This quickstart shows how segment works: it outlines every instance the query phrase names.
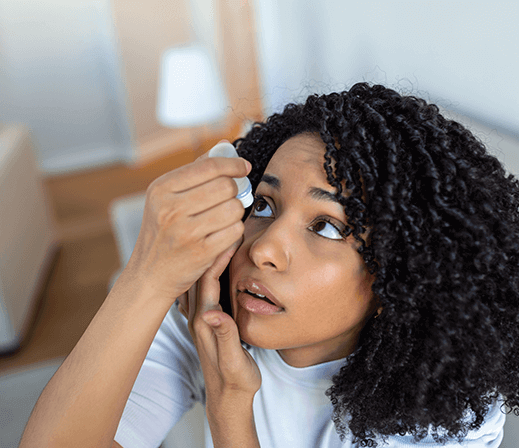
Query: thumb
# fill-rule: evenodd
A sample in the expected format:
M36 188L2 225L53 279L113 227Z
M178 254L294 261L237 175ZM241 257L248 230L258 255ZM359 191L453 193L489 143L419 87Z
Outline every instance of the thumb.
M211 328L217 339L217 349L220 368L225 366L229 369L231 365L236 365L236 363L243 355L243 348L242 348L238 329L234 320L228 315L221 311L211 310L203 314L202 318Z
M217 337L219 336L225 338L223 339L228 339L232 338L232 324L236 324L232 319L232 318L224 313L216 310L213 310L206 312L202 315L202 319L210 326Z

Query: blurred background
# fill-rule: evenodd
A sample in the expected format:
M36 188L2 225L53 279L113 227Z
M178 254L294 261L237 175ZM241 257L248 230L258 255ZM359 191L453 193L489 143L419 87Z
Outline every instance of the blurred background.
M519 4L515 1L416 1L283 0L0 0L0 448L17 446L17 439L43 386L86 329L130 255L142 218L143 193L154 178L193 160L223 138L232 140L245 133L252 123L280 110L288 101L303 101L308 94L343 90L360 81L380 83L404 93L418 95L441 106L445 114L467 125L512 174L519 175Z

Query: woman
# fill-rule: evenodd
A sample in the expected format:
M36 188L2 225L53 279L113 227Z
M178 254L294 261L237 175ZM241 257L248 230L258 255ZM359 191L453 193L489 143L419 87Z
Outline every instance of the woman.
M158 178L150 185L140 235L131 260L87 331L40 397L22 440L22 448L37 440L39 446L113 446L126 446L158 446L169 430L196 401L204 402L209 426L207 446L320 447L380 445L384 440L392 446L499 446L504 418L502 403L519 410L519 184L468 130L440 116L437 107L377 85L357 84L347 92L310 96L304 105L291 104L235 142L239 155L252 163L252 170L239 159L202 159ZM230 179L249 174L256 199L244 223L235 185Z

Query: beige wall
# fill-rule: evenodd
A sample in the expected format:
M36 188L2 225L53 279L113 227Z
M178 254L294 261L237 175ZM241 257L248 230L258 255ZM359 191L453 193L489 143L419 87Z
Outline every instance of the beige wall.
M259 79L257 61L256 32L254 10L247 0L216 0L218 17L217 26L217 48L222 59L221 63L223 75L226 81L232 107L236 116L244 116L249 119L261 119L262 113L262 106L260 96Z
M138 149L137 164L145 162L191 144L196 145L197 140L210 138L215 134L226 135L241 119L260 119L261 111L256 63L256 55L252 12L247 0L214 0L214 18L216 22L214 43L231 104L231 110L224 125L218 129L207 127L192 129L171 129L162 127L156 120L157 87L161 55L167 48L188 43L191 38L189 1L183 0L130 0L111 0L122 64L130 109L130 118L134 124L134 136Z

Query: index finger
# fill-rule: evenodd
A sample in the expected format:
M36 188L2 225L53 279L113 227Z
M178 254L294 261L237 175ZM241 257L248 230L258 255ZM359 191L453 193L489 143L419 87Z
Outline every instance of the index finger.
M174 193L179 193L193 188L203 184L219 177L224 176L235 178L245 177L250 171L250 163L242 158L207 157L204 159L198 159L194 162L167 173L163 175L154 181L156 186L166 186L168 190Z
M243 236L242 236L218 256L211 267L205 272L199 280L197 293L198 295L197 310L200 314L213 309L221 310L220 299L220 286L219 279L229 264L232 258L243 242Z

